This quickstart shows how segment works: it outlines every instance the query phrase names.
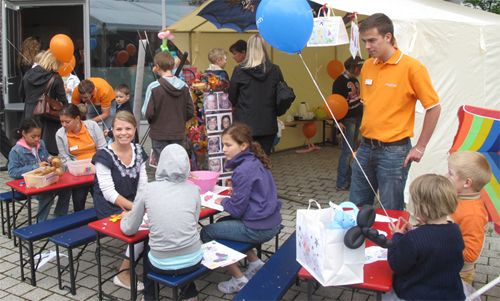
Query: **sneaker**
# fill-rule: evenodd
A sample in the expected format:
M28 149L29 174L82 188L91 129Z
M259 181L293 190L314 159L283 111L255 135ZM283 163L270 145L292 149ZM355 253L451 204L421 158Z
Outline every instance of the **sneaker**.
M264 263L262 263L262 264L255 268L250 270L251 269L247 269L243 274L249 281L258 271L259 270L264 266Z
M117 286L130 290L132 288L129 286L127 286L121 282L117 276L115 276L113 280L114 284ZM144 290L144 284L142 282L138 281L137 284L137 292L140 292Z
M229 281L219 283L218 286L219 291L226 294L231 294L239 292L248 282L248 280L240 282L237 283L237 282L233 276Z

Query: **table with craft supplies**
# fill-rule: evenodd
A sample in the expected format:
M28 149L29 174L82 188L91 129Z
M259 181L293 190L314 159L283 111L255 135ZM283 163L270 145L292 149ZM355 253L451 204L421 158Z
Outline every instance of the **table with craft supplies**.
M364 265L364 283L350 285L350 287L359 288L374 291L377 293L377 300L381 300L382 296L382 293L391 291L393 280L393 272L391 269L387 260L379 260L374 262ZM299 278L306 279L308 286L308 300L312 300L313 288L314 287L318 288L320 285L306 269L302 267L298 274ZM401 217L408 221L410 213L405 211L387 210L389 217L397 219ZM392 236L390 231L388 222L378 222L376 221L372 228L382 231L387 232L387 238L391 238ZM368 248L376 245L367 239L365 247ZM376 209L377 214L385 216L383 209Z
M21 179L7 182L6 185L12 188L12 214L11 221L7 221L9 234L13 230L21 226L27 222L30 226L32 223L32 219L38 217L36 214L33 218L32 213L31 198L37 194L42 193L49 192L53 193L65 189L71 189L86 186L92 186L94 183L94 175L80 176L74 176L68 172L64 172L57 182L41 188L31 187L27 187L24 179ZM27 208L28 220L22 223L23 224L16 225L16 220L18 215L23 208ZM27 196L26 202L15 200L14 195L15 190ZM15 204L17 201L21 206L16 214Z
M114 276L120 273L120 272L115 273L111 276L103 280L102 274L101 255L102 250L106 251L124 259L134 258L134 246L139 243L147 240L149 233L149 229L140 230L135 234L131 236L126 235L122 232L120 227L121 223L121 219L115 219L111 221L115 216L111 216L88 224L88 226L96 231L97 244L95 253L97 262L98 272L98 284L99 300L103 300L103 296L110 299L115 299L115 298L104 293L102 289L103 285L108 281L112 280ZM114 248L106 247L101 244L101 240L104 236L105 235L118 239L127 243L129 247L129 257L126 257L124 254L114 251ZM131 262L130 275L130 300L136 300L137 296L137 282L135 268L140 258L140 256L136 262ZM220 212L220 211L210 208L202 207L200 211L199 219L210 218L212 224L214 215Z

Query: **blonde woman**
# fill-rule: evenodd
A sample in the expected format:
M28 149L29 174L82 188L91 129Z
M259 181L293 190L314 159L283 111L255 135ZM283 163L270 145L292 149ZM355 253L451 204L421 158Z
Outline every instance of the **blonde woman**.
M272 148L276 133L278 133L276 109L276 99L277 83L284 78L279 67L271 62L267 44L259 34L255 34L249 38L246 53L246 59L234 69L229 90L229 99L235 108L234 122L240 122L247 125L251 128L253 135L253 140L259 142L265 153L269 156Z
M23 119L27 119L32 117L39 98L44 92L51 78L54 76L54 80L49 92L50 97L58 100L63 104L67 103L63 80L57 72L63 63L54 57L51 51L47 50L43 55L38 65L33 68L26 73L21 82L20 91L20 96L25 104L24 114ZM51 155L57 155L58 153L55 137L56 132L61 126L60 122L46 119L40 118L41 123L43 124L42 137L46 144L48 150Z
M35 60L35 56L38 54L40 47L40 42L37 38L33 37L29 37L23 41L18 57L17 65L23 77L27 71L31 69Z

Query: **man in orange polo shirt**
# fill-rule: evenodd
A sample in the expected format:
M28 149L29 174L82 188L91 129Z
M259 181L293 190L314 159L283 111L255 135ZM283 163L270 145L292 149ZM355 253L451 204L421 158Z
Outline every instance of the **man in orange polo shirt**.
M73 90L72 99L71 98L72 103L77 104L82 102L87 104L88 112L87 119L97 122L104 121L108 130L111 128L111 121L116 112L115 91L104 79L95 77L97 78L90 78L81 81L79 85Z
M404 189L411 162L419 162L424 153L438 120L441 109L438 96L432 85L429 75L425 67L418 61L402 53L398 48L393 46L393 23L385 14L374 14L363 21L359 29L362 39L371 58L365 62L361 72L361 99L365 108L360 130L363 137L356 155L363 172L358 163L354 162L350 191L350 201L359 206L367 204L373 205L375 195L374 190L379 190L381 202L387 210L404 210ZM416 145L412 147L410 139L413 135L415 112L415 106L418 98L421 102L426 111L422 131ZM367 182L363 170L370 182L372 186Z

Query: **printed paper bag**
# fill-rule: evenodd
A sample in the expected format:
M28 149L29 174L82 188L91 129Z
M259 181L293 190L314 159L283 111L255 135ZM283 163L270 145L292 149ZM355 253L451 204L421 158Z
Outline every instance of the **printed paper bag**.
M310 204L307 210L303 209L297 210L296 230L297 240L297 248L296 260L323 286L349 285L352 284L362 283L364 278L363 269L364 264L365 248L364 244L359 248L354 250L347 248L344 244L344 237L346 230L333 230L327 229L335 214L334 210L330 208L326 209L310 210ZM310 199L310 203L316 201ZM319 204L316 203L319 209Z
M332 14L330 8L328 11L327 16L314 18L314 22L313 29L311 36L307 44L308 47L335 46L349 43L349 40L344 22L343 21L342 17L337 17ZM318 16L322 13L320 9Z

